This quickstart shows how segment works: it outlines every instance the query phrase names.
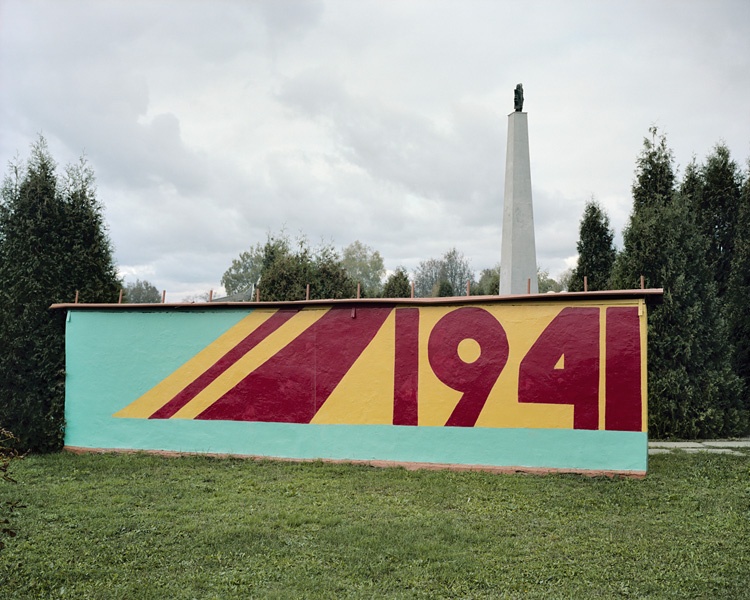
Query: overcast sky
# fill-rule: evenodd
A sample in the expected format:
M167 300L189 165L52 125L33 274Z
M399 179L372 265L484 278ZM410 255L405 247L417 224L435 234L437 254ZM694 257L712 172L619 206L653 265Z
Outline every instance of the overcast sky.
M128 280L149 279L173 301L219 287L221 276L240 252L282 228L343 247L357 239L380 251L389 270L402 264L412 271L421 260L439 256L455 245L477 270L499 263L507 124L516 83L523 83L528 116L538 263L555 275L575 263L579 221L586 201L595 197L609 214L619 242L630 211L635 159L651 124L663 129L681 170L695 155L700 162L722 140L744 169L750 156L750 1L611 1L261 0L0 0L0 160L4 175L13 156L28 157L30 144L42 132L61 168L85 153L94 168L119 271Z

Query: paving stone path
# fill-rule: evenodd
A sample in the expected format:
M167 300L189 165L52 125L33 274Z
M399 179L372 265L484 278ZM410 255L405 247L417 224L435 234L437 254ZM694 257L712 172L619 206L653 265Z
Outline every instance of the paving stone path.
M650 441L648 445L648 454L653 455L681 451L691 453L702 452L720 454L727 454L743 456L750 458L750 438L744 438L735 440L711 440L682 442Z

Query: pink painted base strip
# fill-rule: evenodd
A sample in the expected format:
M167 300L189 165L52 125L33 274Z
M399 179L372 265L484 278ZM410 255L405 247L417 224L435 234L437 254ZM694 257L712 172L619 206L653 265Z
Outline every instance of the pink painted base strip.
M390 461L382 460L330 459L297 459L281 457L273 457L253 455L241 455L225 453L209 453L166 451L160 450L142 450L107 448L88 448L72 446L65 446L62 450L75 454L87 454L91 453L106 454L145 454L169 457L192 456L207 456L217 458L240 458L249 460L299 463L320 462L334 464L342 464L365 465L380 468L403 468L410 471L423 470L447 470L459 472L472 471L486 472L497 474L522 474L541 475L564 474L578 474L590 477L628 478L641 479L646 478L646 471L626 471L542 468L514 466L461 465L455 464Z

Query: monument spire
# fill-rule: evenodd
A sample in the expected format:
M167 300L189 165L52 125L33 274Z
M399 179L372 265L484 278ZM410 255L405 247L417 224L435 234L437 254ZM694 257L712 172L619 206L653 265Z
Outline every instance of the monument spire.
M499 294L504 295L538 293L538 285L531 184L527 112L523 112L523 86L519 83L514 90L514 111L508 115L508 129L504 197Z

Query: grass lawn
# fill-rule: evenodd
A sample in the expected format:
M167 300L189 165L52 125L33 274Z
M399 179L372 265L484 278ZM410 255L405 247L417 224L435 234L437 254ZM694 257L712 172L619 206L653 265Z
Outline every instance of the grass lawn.
M419 471L314 463L300 464L200 457L169 458L146 455L57 455L28 457L14 466L17 486L0 482L0 502L19 498L26 506L13 518L18 534L0 554L0 598L16 598L327 598L750 598L750 454L742 456L676 453L651 457L646 480L592 478L570 475L541 476Z

